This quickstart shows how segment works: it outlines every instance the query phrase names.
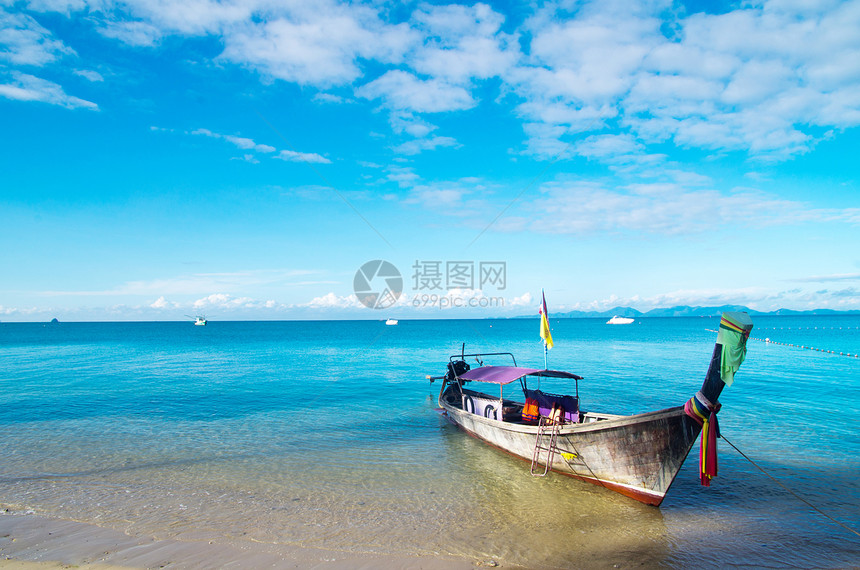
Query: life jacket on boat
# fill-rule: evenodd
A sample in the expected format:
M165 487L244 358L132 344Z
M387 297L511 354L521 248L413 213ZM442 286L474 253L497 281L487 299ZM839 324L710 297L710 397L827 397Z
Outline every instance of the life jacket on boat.
M537 400L533 398L526 398L522 413L522 422L530 424L536 424L539 419L539 405Z
M564 410L560 404L554 404L549 416L548 417L548 425L563 425L564 421Z

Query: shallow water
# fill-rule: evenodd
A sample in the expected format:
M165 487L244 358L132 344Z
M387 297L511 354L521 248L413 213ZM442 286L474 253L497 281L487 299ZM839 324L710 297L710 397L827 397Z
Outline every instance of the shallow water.
M302 545L357 552L454 554L535 568L616 565L796 567L843 567L859 564L860 538L809 509L721 441L719 476L707 490L696 482L696 446L660 510L563 476L530 477L527 464L486 446L456 430L434 411L437 387L423 377L444 372L444 362L466 342L466 351L512 351L521 365L543 367L536 319L455 321L403 321L395 328L379 322L212 322L204 328L185 323L120 323L0 324L0 437L0 504L123 530L135 536ZM860 529L858 414L860 410L860 359L785 345L789 344L856 353L860 350L860 317L758 317L744 367L722 397L721 428L726 438L805 499L849 527ZM682 404L700 387L713 347L717 318L643 319L627 326L606 326L603 319L552 320L556 346L549 354L550 367L578 372L583 409L628 414Z

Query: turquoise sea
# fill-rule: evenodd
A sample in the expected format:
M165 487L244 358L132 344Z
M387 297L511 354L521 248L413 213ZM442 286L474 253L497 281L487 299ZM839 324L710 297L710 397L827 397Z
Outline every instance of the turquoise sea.
M328 548L336 551L452 555L532 568L661 566L678 567L835 568L860 566L860 536L826 518L779 486L721 440L718 475L710 488L700 487L696 474L698 442L661 508L649 507L603 489L556 474L543 478L530 477L528 464L486 446L460 432L434 411L439 383L430 384L424 376L442 374L449 355L461 351L513 351L520 365L544 367L536 319L402 321L394 327L379 321L295 322L211 322L205 328L186 323L0 323L0 509L85 522L139 536L240 544L254 542ZM821 511L860 533L860 358L838 353L860 353L860 317L852 316L757 317L745 364L721 399L720 425L724 436L769 473ZM556 346L549 353L550 367L579 373L582 409L627 414L681 405L700 388L716 338L717 318L653 318L622 326L607 326L604 319L551 319Z

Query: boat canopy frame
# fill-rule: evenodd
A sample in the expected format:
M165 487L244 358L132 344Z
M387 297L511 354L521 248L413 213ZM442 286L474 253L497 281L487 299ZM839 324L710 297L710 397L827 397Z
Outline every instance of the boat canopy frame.
M521 368L517 366L514 355L509 352L481 353L466 354L463 350L460 354L449 356L449 363L459 360L465 361L465 357L474 357L480 366L455 377L462 389L462 381L473 381L498 384L500 388L500 399L503 399L503 390L504 386L515 381L519 381L525 395L528 389L526 377L531 376L540 377L571 379L575 381L576 398L579 399L578 383L583 377L569 372L546 369ZM488 356L510 356L514 366L483 366L480 358Z
M482 367L483 365L479 357L494 356L509 356L513 362L513 366L517 366L515 358L513 354L509 352L480 353L466 354L463 352L459 354L453 355L449 357L449 362L453 363L453 362L457 360L461 360L465 361L467 357L476 357L476 359L479 363Z

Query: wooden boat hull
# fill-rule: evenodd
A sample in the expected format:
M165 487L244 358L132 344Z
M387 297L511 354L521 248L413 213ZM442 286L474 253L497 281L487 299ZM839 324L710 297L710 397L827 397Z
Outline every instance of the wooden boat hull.
M427 378L443 380L438 401L448 418L468 433L502 450L532 462L532 473L537 465L602 486L650 505L660 505L704 426L709 440L718 437L715 415L721 407L718 400L723 388L731 383L746 354L746 341L754 325L746 313L727 312L722 315L717 338L702 388L682 406L630 416L584 413L579 408L578 375L562 371L518 367L512 353L465 354L465 344L460 355L450 356L445 376ZM577 381L575 395L557 395L527 389L526 377L543 377ZM707 486L716 474L716 444L712 443L703 458L700 475L702 484ZM560 414L570 423L549 428L550 437L543 435L542 428L523 421L552 418ZM522 403L503 399L503 387L519 380L526 402ZM499 386L499 398L464 387L472 381L479 386ZM511 357L514 366L483 365L482 357L504 357ZM472 370L466 361L467 357L475 357L480 366Z
M631 416L610 416L606 419L562 426L559 430L556 445L557 451L550 466L553 471L575 477L607 488L650 505L659 506L675 478L701 430L700 426L684 413L683 406ZM500 421L464 411L441 399L440 404L450 421L471 435L515 456L532 461L539 429L535 426Z

